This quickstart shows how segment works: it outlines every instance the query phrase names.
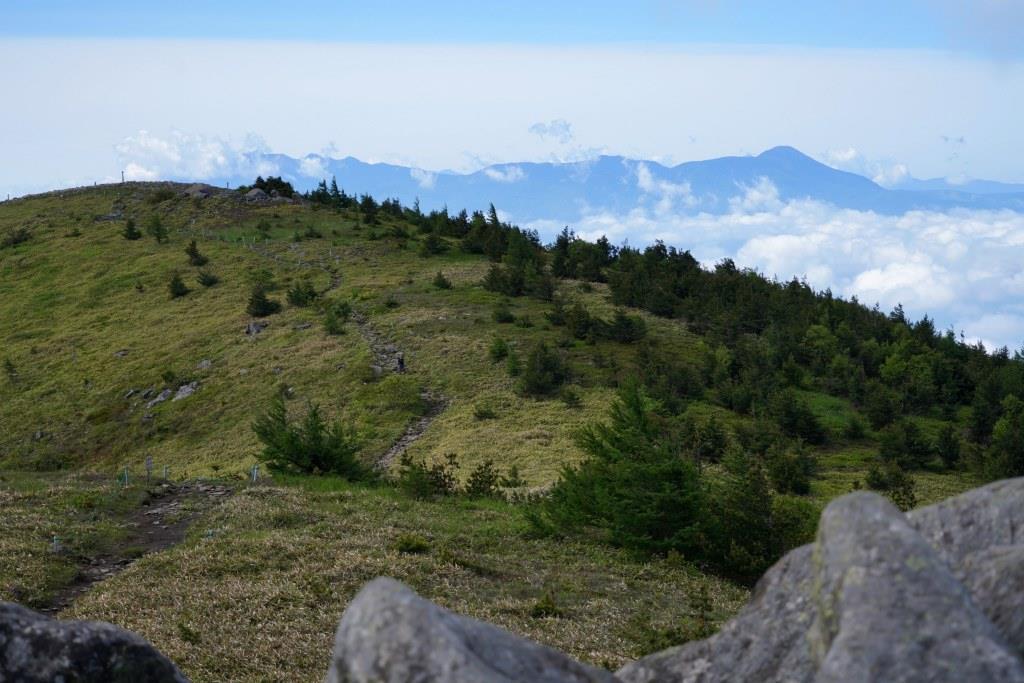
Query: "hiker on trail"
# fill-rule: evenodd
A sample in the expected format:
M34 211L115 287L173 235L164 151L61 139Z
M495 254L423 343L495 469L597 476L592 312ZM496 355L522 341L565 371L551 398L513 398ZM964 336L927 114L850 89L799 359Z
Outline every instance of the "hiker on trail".
M397 353L397 371L402 374L405 370L404 353Z

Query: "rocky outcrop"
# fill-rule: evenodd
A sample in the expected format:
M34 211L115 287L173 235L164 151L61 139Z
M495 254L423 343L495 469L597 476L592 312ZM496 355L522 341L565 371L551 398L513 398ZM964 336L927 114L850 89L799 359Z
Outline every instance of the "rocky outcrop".
M616 679L611 673L581 664L554 650L518 637L490 624L456 615L423 599L399 582L386 578L378 578L363 588L346 610L337 630L333 658L327 678L328 683L394 683L440 681L459 683L490 681L497 683L600 683L613 683Z
M623 667L616 675L628 683L666 682L709 683L743 680L772 681L1023 681L1024 563L1024 478L995 483L905 516L874 493L855 493L833 501L823 513L816 542L790 552L761 579L747 607L712 638L660 652Z
M57 621L11 603L0 603L0 681L23 683L51 683L55 681L82 683L187 683L187 679L169 660L137 635L105 623L76 621Z
M381 577L366 585L346 609L337 630L327 683L436 682L707 683L742 681L801 683L974 681L1024 683L1024 478L996 483L906 515L876 494L858 492L835 500L823 512L816 542L788 553L760 580L747 607L711 638L662 651L629 664L615 674L579 663L559 652L518 637L495 626L449 612L421 598L400 582ZM138 637L107 624L53 621L12 604L0 604L0 681L184 681L173 665Z

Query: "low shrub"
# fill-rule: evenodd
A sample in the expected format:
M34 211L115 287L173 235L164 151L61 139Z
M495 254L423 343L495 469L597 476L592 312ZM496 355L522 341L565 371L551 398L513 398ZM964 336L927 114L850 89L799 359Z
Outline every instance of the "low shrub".
M524 395L537 397L550 395L556 392L567 380L569 376L568 367L560 354L543 342L538 342L530 352L521 373L517 387L519 392Z
M180 274L175 272L172 276L168 284L168 289L172 299L183 297L191 291L189 289L185 284Z
M411 497L418 499L427 499L455 495L458 491L457 472L458 468L457 457L453 454L448 454L444 461L428 465L423 461L415 461L407 454L403 454L400 460L400 465L397 481L398 488Z
M8 231L0 242L0 248L10 248L26 242L31 239L31 232L25 228L19 228Z
M200 285L204 287L212 287L220 282L219 276L207 271L199 271L197 275L197 280Z
M489 357L492 362L497 362L508 357L510 352L510 348L507 342L502 338L495 336L492 341L488 353Z
M327 333L331 335L339 335L345 332L344 326L351 316L351 305L346 301L337 301L333 302L327 302L324 306L324 328Z
M353 481L372 478L372 473L356 457L359 447L359 438L352 427L347 427L340 422L329 424L322 416L318 404L310 405L302 422L293 423L289 420L284 400L279 395L273 401L269 410L254 422L253 430L264 445L260 458L272 471L338 475Z
M287 292L286 297L289 303L298 307L306 307L310 305L319 298L319 294L312 284L309 280L303 279L292 286Z
M553 592L549 590L530 607L529 616L536 619L543 618L561 618L565 617L565 612L557 604Z
M432 283L435 288L442 290L447 290L452 288L452 282L446 277L442 271L438 271L433 280Z
M507 302L501 302L496 304L492 313L492 318L496 323L503 324L511 323L515 321L515 316L511 311Z
M497 413L490 407L479 405L474 406L474 418L481 421L493 419L497 418Z
M401 534L396 540L395 549L399 552L409 554L420 554L428 552L430 548L430 544L428 540L419 534L411 533Z
M268 298L263 288L258 286L253 288L247 307L248 314L254 317L265 317L279 312L281 308L281 302Z
M501 476L491 459L486 459L471 471L463 490L464 495L471 498L494 498L502 496L499 489Z

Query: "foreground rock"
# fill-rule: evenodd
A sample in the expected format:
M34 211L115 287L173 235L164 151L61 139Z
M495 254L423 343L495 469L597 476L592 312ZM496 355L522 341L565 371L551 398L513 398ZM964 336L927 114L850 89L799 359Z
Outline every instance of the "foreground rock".
M60 681L79 683L188 683L186 679L170 661L137 635L105 623L54 620L11 603L0 603L0 682L45 683Z
M762 577L747 607L712 638L663 651L623 667L617 674L626 683L666 682L709 683L732 681L1024 681L1024 532L1024 478L995 483L905 516L878 495L854 493L832 502L823 514L816 543L792 551Z
M423 599L399 582L386 578L378 578L362 589L346 610L337 630L333 658L327 678L328 683L392 683L442 681L453 683L493 681L497 683L614 682L616 678L608 672L583 665L554 650L520 638L489 624L453 614Z

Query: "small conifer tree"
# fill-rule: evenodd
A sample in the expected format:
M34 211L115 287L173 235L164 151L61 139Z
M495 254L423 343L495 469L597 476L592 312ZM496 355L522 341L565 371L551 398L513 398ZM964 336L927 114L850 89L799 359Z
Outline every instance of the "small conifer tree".
M142 233L137 227L133 218L129 218L126 222L122 235L126 240L132 241L140 239L142 237Z
M207 258L199 252L196 241L193 238L189 243L185 250L185 252L189 258L190 265L200 267L204 265L208 262Z
M172 299L179 298L187 295L190 291L188 287L185 284L179 273L175 272L172 276L168 286L169 292Z
M211 287L219 283L220 280L218 276L210 272L201 270L197 275L197 280L203 287Z
M280 302L268 298L263 288L256 286L252 290L246 311L253 317L265 317L276 313L280 310L281 306Z
M146 232L151 236L159 243L165 243L168 239L168 231L158 214L152 214L146 223Z

